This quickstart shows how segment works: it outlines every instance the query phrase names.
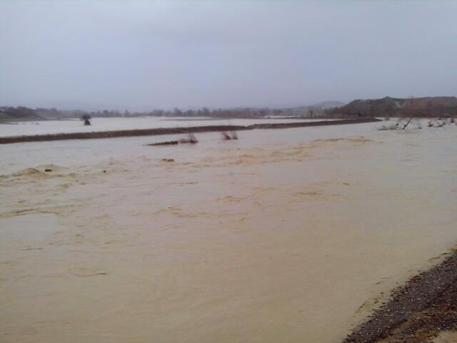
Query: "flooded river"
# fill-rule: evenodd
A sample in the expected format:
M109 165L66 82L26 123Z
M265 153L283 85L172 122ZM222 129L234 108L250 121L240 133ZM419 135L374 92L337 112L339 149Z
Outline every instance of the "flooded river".
M145 144L173 138L166 136L15 144L0 146L0 342L129 342L339 342L353 326L362 321L390 290L418 271L438 261L457 242L457 126L404 131L378 131L379 123L354 125L240 132L238 141L223 141L216 132L198 135L199 143L193 146L151 147Z

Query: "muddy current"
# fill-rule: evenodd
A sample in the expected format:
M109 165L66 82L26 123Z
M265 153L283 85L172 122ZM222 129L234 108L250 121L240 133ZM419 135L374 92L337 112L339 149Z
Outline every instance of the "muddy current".
M138 138L17 144L0 148L0 320L0 342L340 342L354 325L363 321L391 290L410 276L440 260L444 253L455 246L457 213L457 127L413 129L405 132L376 130L378 123L343 127L294 129L241 133L238 141L223 142L217 134L204 134L196 146L150 147L145 145L161 138Z

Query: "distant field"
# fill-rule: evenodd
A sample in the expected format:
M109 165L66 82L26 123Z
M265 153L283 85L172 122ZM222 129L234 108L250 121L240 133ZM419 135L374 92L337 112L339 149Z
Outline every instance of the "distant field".
M172 118L166 117L136 117L134 118L92 118L92 126L84 126L80 119L68 120L34 121L6 123L0 124L0 137L31 135L83 132L90 132L143 129L162 128L215 125L248 125L264 123L278 123L278 119L219 119L200 117L189 118L183 117L176 117ZM281 119L281 122L285 122L289 123L294 122L315 121L311 119L296 119Z

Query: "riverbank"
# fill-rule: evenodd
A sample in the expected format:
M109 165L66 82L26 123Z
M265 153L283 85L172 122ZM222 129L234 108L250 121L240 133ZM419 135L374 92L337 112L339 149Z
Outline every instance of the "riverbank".
M410 279L405 285L398 288L393 291L391 299L374 312L370 319L359 327L345 339L343 343L372 343L376 342L391 343L398 343L402 342L415 343L431 342L443 332L457 330L457 251L453 250L445 260L432 268Z
M146 129L124 130L108 131L64 133L38 135L20 136L0 137L0 144L6 144L30 142L37 142L82 139L99 139L106 138L129 137L141 136L164 135L175 134L198 133L232 131L240 131L264 129L278 129L321 126L354 124L375 122L380 120L374 118L365 118L361 119L349 119L326 121L300 122L284 123L268 123L248 125L213 125L189 127L160 128Z

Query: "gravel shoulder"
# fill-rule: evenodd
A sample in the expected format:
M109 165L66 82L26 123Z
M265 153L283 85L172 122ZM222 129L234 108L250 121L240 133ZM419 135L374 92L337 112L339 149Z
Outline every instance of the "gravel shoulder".
M443 332L457 330L457 251L453 250L444 261L428 270L413 277L404 285L393 291L391 298L366 321L345 338L344 343L364 343L377 342L390 343L405 342L410 343L431 342Z

